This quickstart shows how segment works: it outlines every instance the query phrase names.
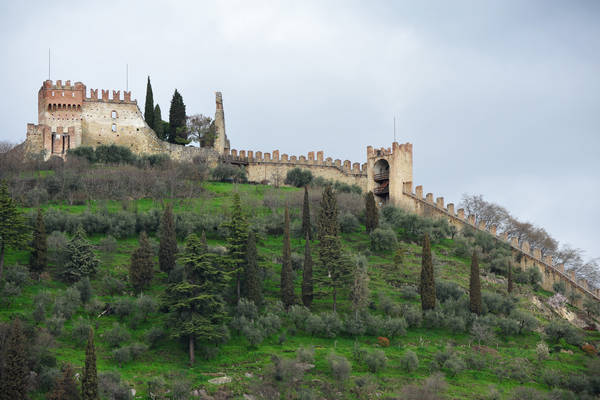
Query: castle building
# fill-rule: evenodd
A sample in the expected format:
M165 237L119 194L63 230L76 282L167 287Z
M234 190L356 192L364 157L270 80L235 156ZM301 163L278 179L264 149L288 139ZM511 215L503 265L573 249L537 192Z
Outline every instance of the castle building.
M176 145L160 140L146 123L136 101L131 99L131 92L112 91L112 98L108 90L91 89L88 97L86 87L81 81L76 83L46 80L38 92L38 124L27 124L27 137L24 146L25 154L30 157L41 156L46 160L52 157L66 158L68 150L81 146L118 145L128 147L134 154L168 154L172 159L192 161L196 156L213 166L223 162L245 168L249 182L280 185L284 183L288 171L295 168L310 170L314 176L357 186L364 191L373 191L379 205L392 204L414 213L435 218L444 218L458 230L468 227L487 232L497 239L508 243L514 252L521 253L521 266L525 268L535 267L543 274L542 285L546 290L551 290L554 283L562 281L571 289L600 301L600 289L591 287L587 281L576 278L573 271L565 272L564 265L554 265L550 256L543 257L540 250L531 248L528 242L519 243L514 237L509 240L507 234L497 235L496 227L477 222L474 215L466 216L463 209L455 210L453 202L445 205L443 196L435 198L432 193L423 194L423 186L417 186L413 189L413 146L409 143L401 144L394 142L391 148L374 148L370 145L366 150L366 163L360 163L326 157L323 151L311 151L305 156L282 154L277 149L270 152L231 149L225 130L225 120L222 93L216 92L215 123L217 134L213 147L209 148Z

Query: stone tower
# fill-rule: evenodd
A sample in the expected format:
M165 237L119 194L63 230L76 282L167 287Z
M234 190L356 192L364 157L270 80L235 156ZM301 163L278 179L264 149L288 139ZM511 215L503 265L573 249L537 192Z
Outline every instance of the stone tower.
M387 148L373 149L372 145L367 147L367 191L373 191L377 204L382 205L388 203L398 206L402 206L406 198L403 194L404 187L409 185L412 186L413 173L412 152L412 144L408 143L404 144L400 144L394 142L391 149Z
M225 122L223 105L222 94L221 92L216 92L216 108L214 121L216 130L216 136L214 144L214 149L221 155L228 154L230 147L229 141L227 138L225 127Z

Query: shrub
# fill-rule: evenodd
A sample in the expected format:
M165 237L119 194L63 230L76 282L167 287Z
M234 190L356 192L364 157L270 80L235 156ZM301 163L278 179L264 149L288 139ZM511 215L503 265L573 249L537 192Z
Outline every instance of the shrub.
M135 308L134 300L129 297L124 297L116 300L112 306L114 312L120 320L122 320L132 314Z
M299 362L306 363L314 363L314 347L310 346L305 346L298 348L298 349L296 353L297 359Z
M402 318L393 318L389 317L384 320L383 327L383 334L389 337L395 337L402 336L406 335L407 322Z
M466 321L464 317L456 315L452 316L446 317L444 323L446 328L452 332L453 333L462 333L466 331Z
M489 326L479 321L475 321L472 326L471 331L472 338L477 341L480 346L482 342L485 343L491 341L494 337L493 333Z
M341 384L346 381L349 377L351 372L351 365L347 359L343 356L330 353L327 358L327 361L332 375L335 380Z
M102 278L101 285L104 294L113 296L116 295L120 295L124 292L126 280L120 279L108 275Z
M406 385L402 390L400 396L403 400L441 400L446 397L442 396L446 390L447 386L446 382L441 374L434 374L418 384Z
M112 353L112 357L118 364L120 368L123 364L130 362L132 359L131 349L127 346L125 346L113 350Z
M101 398L116 400L127 400L131 399L131 392L129 388L126 384L122 383L119 374L115 372L100 372L98 376L98 387L99 393Z
M153 326L145 333L146 340L151 348L156 346L158 342L164 338L165 337L165 333L163 329L162 328L157 326Z
M448 300L457 300L464 296L465 294L464 290L457 284L455 282L439 280L435 283L436 289L436 297L440 302L444 302Z
M313 179L312 172L309 170L304 170L300 168L296 167L288 171L285 180L285 184L290 185L297 187L303 187L311 183Z
M544 393L536 389L528 387L517 387L513 392L511 399L514 400L520 400L524 399L533 400L543 400L547 398Z
M548 359L549 357L549 349L545 342L539 342L536 346L536 354L539 361L543 361Z
M311 314L309 309L303 306L299 305L292 305L289 310L287 315L297 329L304 329L306 320Z
M82 279L74 285L77 290L78 290L80 295L80 299L83 304L86 304L90 300L93 295L92 289L90 281L88 277L85 277Z
M62 331L64 325L65 319L62 315L58 314L60 315L55 315L51 317L47 320L46 325L49 331L52 335L56 337L60 335Z
M80 316L79 319L74 323L71 334L74 341L80 346L86 343L89 336L89 333L92 329L91 325L89 321L85 320Z
M449 371L450 376L454 377L455 376L459 373L466 369L466 365L464 361L462 359L455 355L453 355L453 356L449 358L444 362L443 367Z
M556 370L550 369L544 369L542 372L541 378L543 382L551 388L555 388L560 386L562 382L562 373Z
M29 275L29 271L27 267L19 264L8 266L5 269L3 278L8 282L19 288L21 288L27 283Z
M257 322L261 326L264 331L266 336L270 336L277 332L281 327L281 322L280 318L276 315L272 313L266 313L258 318Z
M498 322L497 325L501 334L505 336L515 335L519 333L519 324L516 320L509 318L498 318Z
M384 295L379 295L379 308L383 311L385 315L389 316L396 317L400 316L402 312L401 307L391 299Z
M71 287L66 289L63 293L56 298L54 306L54 315L63 315L66 319L70 319L79 307L80 303L80 293L75 287Z
M338 218L338 220L341 232L346 233L351 233L356 232L360 229L360 225L358 219L352 214L347 212L343 212Z
M485 291L482 294L482 308L484 314L488 313L509 315L515 307L515 303L511 297L507 297L497 293Z
M482 370L486 368L486 361L484 357L472 351L470 352L469 352L465 355L464 360L468 368L468 369L477 370Z
M378 343L381 347L388 347L390 346L390 342L388 338L379 336L377 339Z
M242 328L242 332L243 336L247 339L251 346L251 347L255 348L264 341L265 336L265 332L263 328L259 325L255 323L246 323Z
M598 355L598 351L597 350L593 344L586 343L582 345L581 348L586 354L590 356L595 357Z
M334 338L338 335L342 328L342 322L336 312L326 312L321 314L321 318L324 325L324 328L321 334L325 337L330 338Z
M434 310L428 310L423 313L422 325L427 328L433 329L434 328L440 328L444 327L444 315L440 311Z
M157 300L153 297L146 295L141 294L135 301L135 313L142 321L146 321L149 315L155 313L158 308L158 304Z
M112 347L116 347L123 344L125 342L129 341L130 335L128 331L118 323L114 323L112 329L104 333L104 340Z
M301 380L304 372L304 370L295 360L276 356L272 356L273 369L274 377L276 381L285 382L289 382L296 379Z
M555 282L552 287L553 291L564 295L566 292L566 285L564 281L558 281L560 282Z
M407 350L402 356L400 359L400 365L403 370L410 373L414 371L418 368L419 362L418 358L415 352L411 351L412 350Z
M394 250L397 246L397 240L395 232L391 229L383 228L376 228L370 235L370 246L371 250L376 251L390 251Z
M538 327L539 323L537 319L531 314L523 311L518 310L514 310L510 315L512 319L518 322L519 328L519 334L522 334L534 331Z
M419 298L419 294L416 286L410 285L404 285L406 286L402 286L399 290L399 293L402 298L409 300L416 300Z
M551 322L543 329L549 341L556 342L563 339L568 343L573 345L578 346L583 342L583 338L578 329L574 327L568 322L561 320L556 320Z
M409 305L403 305L402 310L402 315L405 320L410 328L415 328L420 326L422 321L422 314L419 309L415 306Z
M244 168L239 168L230 164L221 164L214 168L211 172L212 178L217 181L226 182L243 183L247 181L246 172Z
M375 373L385 368L386 362L386 358L385 353L381 350L375 350L368 353L365 358L365 363L370 372Z

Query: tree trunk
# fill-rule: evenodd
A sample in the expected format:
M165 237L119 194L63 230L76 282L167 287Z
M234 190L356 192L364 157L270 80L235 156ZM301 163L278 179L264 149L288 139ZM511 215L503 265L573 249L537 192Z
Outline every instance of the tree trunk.
M189 356L190 366L193 366L195 361L194 341L194 339L193 335L189 335Z
M336 304L337 292L335 287L334 286L333 293L333 311L335 314L336 310Z
M5 246L3 242L0 246L0 280L2 279L3 273L4 260Z
M241 298L241 283L240 272L238 272L237 275L236 285L237 299L238 304Z

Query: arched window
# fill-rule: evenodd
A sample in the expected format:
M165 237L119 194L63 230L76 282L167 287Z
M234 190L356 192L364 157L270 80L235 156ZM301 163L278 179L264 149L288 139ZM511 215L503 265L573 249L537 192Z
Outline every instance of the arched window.
M111 115L112 119L116 119L117 117L117 113L114 109L111 113Z
M112 126L112 132L117 132L117 128L116 124L113 123Z
M52 105L50 104L48 104L48 111L52 111Z

